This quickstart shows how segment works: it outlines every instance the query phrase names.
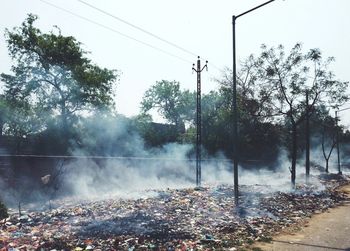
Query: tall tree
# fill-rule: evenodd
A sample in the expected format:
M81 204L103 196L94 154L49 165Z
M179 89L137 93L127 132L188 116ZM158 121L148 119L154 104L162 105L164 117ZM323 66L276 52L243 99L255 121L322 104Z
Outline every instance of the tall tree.
M100 67L92 63L86 56L87 53L81 48L81 44L73 36L63 36L58 28L56 32L42 33L39 29L34 26L37 16L30 14L21 26L5 32L9 53L14 62L12 69L13 75L7 74L1 74L2 81L6 83L6 90L5 95L13 99L20 100L28 104L36 110L46 111L50 117L59 119L62 130L66 134L72 126L75 117L83 112L90 112L97 109L112 109L114 104L113 97L115 86L118 76L116 71Z
M195 94L187 90L182 91L180 88L180 82L163 80L157 82L146 91L142 100L141 105L142 112L146 114L152 110L152 109L156 109L161 116L169 122L173 124L177 127L179 131L183 131L185 128L185 122L194 123L195 105Z
M348 82L339 81L335 79L335 75L329 70L330 63L334 61L334 58L328 58L324 59L319 49L312 49L303 54L301 44L296 44L287 55L282 45L275 47L268 48L265 44L261 47L262 51L258 57L252 56L248 58L249 64L253 66L248 73L254 76L252 86L260 102L263 111L265 109L267 115L283 115L286 120L290 125L291 129L291 139L292 143L291 150L291 181L293 186L295 185L296 173L297 149L298 142L297 133L298 126L304 120L306 116L311 116L314 106L323 104L330 105L335 107L348 99L345 91L348 85ZM309 113L306 113L306 104L305 99L306 91L308 91L309 97Z
M280 137L283 130L282 126L271 123L281 116L271 116L272 112L264 107L264 103L269 101L263 95L259 96L254 87L258 75L254 72L255 66L251 57L244 61L241 65L237 75L237 101L239 118L238 122L240 127L238 141L240 158L242 163L246 160L259 160L265 163L272 162L277 158L281 141ZM220 117L221 123L219 131L226 136L218 140L227 144L232 145L230 124L226 121L232 121L232 90L233 86L232 77L232 70L227 68L223 71L223 75L217 81L220 87L219 94L221 101L219 106L215 106ZM226 152L228 150L232 155L232 149L229 147L225 147Z

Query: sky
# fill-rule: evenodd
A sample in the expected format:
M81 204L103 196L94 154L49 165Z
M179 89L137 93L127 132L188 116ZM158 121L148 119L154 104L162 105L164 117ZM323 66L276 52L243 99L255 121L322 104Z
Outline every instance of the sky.
M73 36L82 43L85 50L91 53L87 56L99 66L119 70L121 75L116 94L116 108L118 112L127 116L137 115L144 92L159 80L179 81L183 89L196 90L196 75L192 71L192 63L196 62L198 56L204 61L209 60L208 71L202 72L202 92L207 93L218 88L215 78L220 78L223 67L232 67L232 15L237 15L265 2L267 0L175 0L99 0L1 0L2 4L0 12L0 72L9 72L11 64L3 34L6 27L10 29L21 24L29 13L37 14L39 18L36 24L43 32L51 31L56 24L61 30L63 35ZM350 71L348 61L350 54L350 17L347 12L350 8L350 0L277 0L236 20L236 39L237 61L242 61L253 53L258 54L262 43L272 47L282 44L289 50L296 42L301 42L305 51L312 48L320 48L324 56L334 56L336 60L332 65L332 69L339 80L350 81ZM173 46L85 5L82 1L111 14L133 25L141 28L177 46ZM342 124L350 128L350 110L340 112ZM349 103L342 108L350 107Z

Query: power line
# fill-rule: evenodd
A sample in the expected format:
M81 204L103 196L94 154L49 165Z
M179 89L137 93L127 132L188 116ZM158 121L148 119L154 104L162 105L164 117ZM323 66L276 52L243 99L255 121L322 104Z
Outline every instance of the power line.
M199 55L186 49L155 34L144 29L139 26L133 24L127 21L108 12L97 7L86 2L82 0L76 0L79 2L102 13L111 17L121 22L138 30L161 41L165 43L183 51L193 56L197 56Z
M350 103L346 103L339 105L338 108L333 107L335 106L329 105L324 105L324 107L331 108L335 110L339 109L339 107L344 107L342 106L350 105Z
M101 27L108 30L118 34L118 35L122 36L139 43L168 55L190 64L192 64L192 62L188 60L178 56L160 48L150 44L142 41L133 37L118 31L118 30L97 22L93 20L80 15L61 7L51 3L44 0L38 0L46 4L65 12L69 14Z
M140 31L161 41L176 48L193 56L197 56L196 57L200 54L195 53L180 46L155 34L151 32L150 32L143 28L134 24L130 23L130 22L125 20L97 7L82 0L75 0L85 5L102 13L119 21ZM208 60L209 62L208 64L212 66L218 70L221 71L221 69L214 64L212 63Z
M350 108L350 107L346 107L348 108L339 109L338 112L343 112L341 111L349 110Z
M56 155L24 154L2 154L1 153L0 158L28 158L49 159L101 159L122 160L149 160L156 161L154 160L163 161L196 161L196 159L186 158L177 158L147 157L129 156L131 157L119 156L112 156L90 155ZM202 161L212 161L228 162L232 161L228 159L224 159L220 158L221 159L202 159ZM261 160L246 160L249 162L254 162L258 161L259 162Z
M143 160L148 161L146 160L153 161L178 161L193 162L197 159L189 158L179 158L157 157L153 157L131 156L127 157L123 156L113 156L91 155L54 155L32 154L0 154L0 158L25 158L48 159L73 159L71 160L78 159L99 159L122 160ZM206 162L231 162L231 159L221 158L205 158L207 159L202 158L201 161ZM263 162L263 160L257 159L247 159L242 162L249 163L256 163Z
M93 20L75 13L66 9L44 0L39 0L44 3L60 10L68 13L74 16L101 27L118 34L134 41L142 44L155 50L157 50L163 53L176 58L187 63L193 63L188 60L169 52L165 50L148 43L142 41L133 37L123 33L113 28L107 26L101 23L99 23ZM199 55L163 38L142 28L127 21L107 12L92 5L82 0L76 0L96 10L117 20L126 24L147 34L159 40L185 52L193 56ZM208 65L210 65L219 71L222 71L219 67L209 61Z
M219 67L212 63L208 60L208 64L212 66L217 69L217 70L221 72L223 70L219 68Z

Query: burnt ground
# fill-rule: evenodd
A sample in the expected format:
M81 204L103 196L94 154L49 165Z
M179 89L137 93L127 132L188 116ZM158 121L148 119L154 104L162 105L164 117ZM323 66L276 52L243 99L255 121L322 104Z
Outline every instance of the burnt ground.
M86 202L73 205L66 204L62 202L60 206L52 210L27 212L21 216L15 213L11 213L11 217L0 223L0 250L99 250L214 250L230 250L247 248L252 243L256 241L267 241L277 233L281 233L287 229L296 228L305 223L312 215L326 211L345 202L347 198L344 192L337 190L338 186L348 183L348 178L327 176L321 178L322 186L299 184L295 190L283 192L273 192L271 187L258 185L240 186L241 196L240 207L234 207L233 187L229 186L206 187L199 189L192 188L182 189L169 189L162 191L158 191L158 196L135 199L112 199Z

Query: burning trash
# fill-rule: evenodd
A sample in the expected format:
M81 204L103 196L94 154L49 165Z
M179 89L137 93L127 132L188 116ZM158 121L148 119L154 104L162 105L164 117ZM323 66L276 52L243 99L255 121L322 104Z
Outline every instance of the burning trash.
M341 203L346 199L346 195L336 189L339 184L345 184L348 180L323 180L324 189L309 185L299 185L295 191L287 192L268 192L269 186L254 185L241 187L241 202L239 207L234 206L234 192L231 186L204 187L200 189L189 188L181 189L169 189L158 191L156 196L136 199L107 199L96 201L88 201L74 205L68 206L64 204L52 210L47 211L22 213L21 217L15 213L0 223L0 250L197 250L228 249L246 245L256 241L270 240L272 235L291 227L296 226L306 220L313 214L324 211Z

